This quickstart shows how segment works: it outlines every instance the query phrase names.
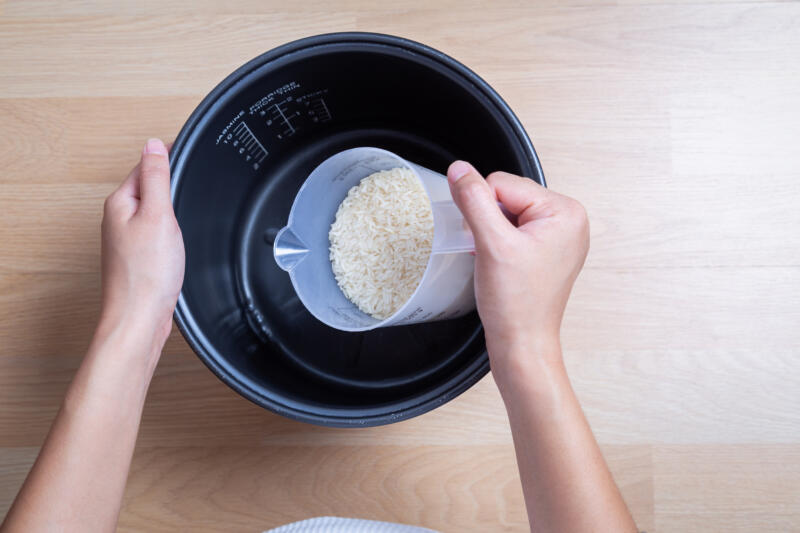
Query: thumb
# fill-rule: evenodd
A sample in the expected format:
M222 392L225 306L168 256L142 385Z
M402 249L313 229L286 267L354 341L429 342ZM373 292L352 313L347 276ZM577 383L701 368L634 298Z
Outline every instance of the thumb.
M502 238L503 233L513 227L498 206L496 196L485 180L472 165L463 161L455 161L448 169L447 175L452 196L467 222L473 234L478 248L489 245L496 239Z
M147 210L159 211L164 209L171 204L170 193L170 174L167 148L160 139L149 139L143 150L140 166L140 187L141 207Z

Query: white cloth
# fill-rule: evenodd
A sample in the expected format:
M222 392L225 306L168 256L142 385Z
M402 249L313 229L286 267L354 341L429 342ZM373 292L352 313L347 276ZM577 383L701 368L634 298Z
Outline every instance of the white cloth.
M419 527L385 522L359 519L331 517L320 517L297 522L266 531L263 533L438 533L433 530Z

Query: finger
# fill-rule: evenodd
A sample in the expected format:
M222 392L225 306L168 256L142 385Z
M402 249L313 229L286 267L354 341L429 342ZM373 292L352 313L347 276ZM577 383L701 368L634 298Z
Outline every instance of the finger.
M139 181L141 204L144 209L160 210L165 208L171 204L170 197L170 174L167 148L160 139L149 139L145 145L142 156Z
M126 220L132 216L137 212L139 204L139 181L138 179L140 167L138 164L113 192L107 198L104 205L104 212L106 217L110 216L121 217Z
M494 172L487 177L487 182L495 195L505 209L517 216L517 224L520 226L532 220L549 216L557 206L562 196L549 190L530 179L504 172Z
M115 192L115 193L132 198L138 201L140 198L139 177L141 168L141 163L138 163L131 171L118 187Z
M513 227L503 214L497 204L497 200L488 184L472 165L463 161L456 161L448 168L448 178L453 199L463 214L475 238L477 246L491 244L494 239L500 238L507 231Z

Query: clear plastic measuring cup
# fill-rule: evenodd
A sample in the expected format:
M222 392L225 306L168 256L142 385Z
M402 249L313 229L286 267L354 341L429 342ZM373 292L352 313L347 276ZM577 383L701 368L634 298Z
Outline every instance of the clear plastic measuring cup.
M455 318L475 309L473 284L474 264L474 240L451 196L446 177L428 169L407 161L395 154L379 148L361 147L341 152L327 159L312 172L298 191L289 215L287 226L281 229L275 238L273 252L277 264L289 274L293 286L300 300L317 319L334 328L346 331L364 331L381 327ZM381 320L364 313L343 294L335 279L329 257L329 231L337 210L350 188L372 173L399 167L410 168L421 182L431 202L434 224L432 251L424 274L416 290L405 304L388 318Z

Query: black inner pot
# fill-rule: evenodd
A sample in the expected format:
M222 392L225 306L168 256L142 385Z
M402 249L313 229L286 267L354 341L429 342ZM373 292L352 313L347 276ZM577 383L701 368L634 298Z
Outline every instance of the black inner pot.
M352 333L328 328L310 315L296 296L287 274L275 265L271 240L285 223L296 192L312 169L326 158L342 150L358 146L373 146L390 150L407 159L442 173L455 158L470 160L483 173L501 169L544 181L533 147L515 117L497 95L473 73L445 55L411 41L383 35L347 33L314 37L286 45L256 58L223 81L200 105L178 136L172 154L173 200L186 247L186 275L175 318L182 332L202 360L227 384L255 403L292 418L329 426L377 425L405 419L441 405L479 380L489 370L482 329L476 313L454 320Z

